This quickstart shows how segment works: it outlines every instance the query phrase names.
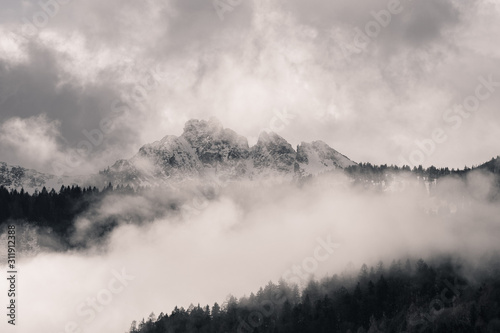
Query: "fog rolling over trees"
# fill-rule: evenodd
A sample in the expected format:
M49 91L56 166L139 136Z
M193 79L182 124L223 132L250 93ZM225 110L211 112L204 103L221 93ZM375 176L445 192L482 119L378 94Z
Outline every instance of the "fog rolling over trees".
M0 333L377 333L500 332L500 43L500 1L424 0L164 0L0 0L0 310Z
M19 297L26 315L50 314L51 321L35 321L23 324L27 332L34 330L50 331L74 322L85 332L107 331L125 332L136 319L138 331L178 332L235 331L241 323L264 299L259 290L272 283L294 293L288 304L276 304L273 314L265 317L255 331L311 332L322 329L341 332L376 327L380 330L421 329L415 322L428 313L429 303L439 296L448 281L454 284L455 278L469 286L469 294L446 303L446 311L435 315L427 328L450 327L464 331L477 325L482 332L498 317L495 311L499 240L498 174L483 168L459 171L429 179L427 171L409 170L360 164L356 168L280 183L248 181L221 183L190 181L179 186L151 188L106 187L101 189L76 187L30 194L1 190L2 198L11 215L3 221L34 229L37 251L25 255L22 262L23 274L38 277L20 282L24 292ZM111 282L118 273L130 278L121 289ZM369 279L357 277L362 264L367 264ZM141 326L142 317L147 322L151 312L165 315ZM57 275L57 294L47 287ZM459 317L473 311L475 322ZM220 318L213 314L215 302L220 306ZM403 269L408 258L412 268L408 272ZM463 325L454 323L457 316L466 321ZM331 245L331 252L320 247L325 243ZM454 303L461 313L455 313Z
M169 314L160 313L158 317L152 312L147 319L132 322L129 333L158 332L293 332L420 332L428 331L447 332L468 332L481 331L494 332L500 329L500 321L497 316L498 305L491 307L499 297L499 273L497 261L487 262L495 268L477 272L479 279L471 281L464 278L461 263L449 258L440 258L439 263L430 266L421 259L417 261L393 261L388 269L381 260L375 269L364 264L360 268L358 275L347 274L329 276L318 281L311 280L300 293L296 285L292 287L282 280L277 285L270 282L263 288L240 299L230 296L221 308L218 303L203 307L191 305L186 309L177 307Z

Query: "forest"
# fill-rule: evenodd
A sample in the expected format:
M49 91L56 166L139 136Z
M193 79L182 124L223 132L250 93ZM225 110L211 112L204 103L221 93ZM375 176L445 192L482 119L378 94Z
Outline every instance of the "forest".
M58 192L53 189L49 191L44 187L41 191L37 191L31 194L26 192L22 188L19 192L15 189L9 190L2 186L0 188L0 229L8 224L6 223L18 222L27 223L34 226L47 229L52 233L59 236L62 241L67 241L74 228L74 222L76 218L88 210L92 205L97 203L107 195L113 193L136 193L131 187L114 187L110 184L101 191L95 187L81 188L78 186L62 186ZM110 230L103 229L98 232L104 234Z
M381 261L373 268L363 264L357 274L345 273L324 278L319 281L311 280L301 292L298 286L281 281L277 285L271 282L256 292L238 299L230 295L222 306L216 303L212 306L189 305L188 309L176 307L170 314L162 313L157 316L153 313L146 319L132 322L129 333L221 333L225 332L286 333L316 333L349 332L357 333L392 332L500 332L500 271L497 259L491 257L486 259L488 270L474 272L474 279L467 279L459 260L448 258L434 259L430 264L421 259L417 260L393 261L387 269Z
M478 166L474 166L470 167L466 166L462 169L437 168L434 165L427 168L421 166L411 168L410 166L405 165L401 167L386 164L382 165L373 165L370 163L360 163L356 165L347 167L344 171L357 181L366 180L380 181L389 180L392 176L404 173L412 174L422 179L432 181L447 176L460 177L464 177L473 170L477 170L489 172L493 174L500 175L500 157L496 157L485 163Z
M353 275L354 267L344 273L310 281L306 286L298 286L280 280L277 284L270 282L250 295L239 298L230 295L222 304L179 306L158 315L152 314L147 318L132 323L128 333L169 333L194 332L198 333L249 332L261 333L384 332L500 332L500 267L497 256L481 259L482 270L474 269L456 258L435 258L423 260L406 259L392 262L387 268L381 261L374 267L363 266ZM23 222L57 235L66 248L80 248L88 245L70 242L78 216L87 215L109 195L152 195L147 188L133 188L108 184L105 188L70 186L62 186L59 191L43 189L33 193L0 187L0 230L10 223ZM362 163L344 170L357 183L366 184L372 181L383 181L398 173L405 173L430 180L446 176L459 177L465 179L470 171L483 170L500 175L498 158L477 167L460 170L400 167ZM121 220L134 223L147 223L148 219L143 216L111 216L105 216L110 221L96 221L92 239L103 239ZM159 201L164 207L158 211L179 212L183 203L182 198L173 195Z
M99 203L107 194L120 194L129 195L146 193L147 188L133 188L129 186L113 186L110 182L106 187L99 189L95 187L63 186L57 191L53 189L49 190L44 187L41 191L29 193L22 190L10 189L0 186L0 230L8 223L17 221L47 229L56 235L60 236L62 242L69 247L76 246L67 241L74 229L74 222L76 218L89 211L92 206ZM474 170L483 170L496 174L496 187L500 189L500 158L497 157L488 162L476 167L459 170L444 168L439 169L432 166L426 169L421 166L412 169L406 165L402 167L382 165L378 166L367 163L362 163L347 168L343 171L354 180L354 184L361 184L365 186L371 186L375 183L390 182L395 175L406 172L429 181L446 176L458 177L463 178L470 172ZM116 224L114 217L108 217L108 221L101 221L93 236L101 238L111 231ZM174 212L178 211L182 205L182 200L173 197L165 201L169 206L168 211ZM143 216L127 217L130 222L141 223L146 222ZM495 200L500 199L500 190L490 199Z

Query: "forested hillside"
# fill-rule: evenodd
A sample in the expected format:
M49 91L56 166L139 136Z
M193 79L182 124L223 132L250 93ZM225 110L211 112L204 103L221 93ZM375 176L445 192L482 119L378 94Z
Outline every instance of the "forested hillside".
M77 186L66 187L62 186L58 192L53 189L49 191L43 187L42 191L31 194L24 191L8 190L2 186L0 189L0 227L8 223L17 222L27 223L31 225L47 229L52 233L59 236L62 241L67 241L74 228L74 222L77 217L84 213L94 204L98 203L107 195L113 193L134 193L135 191L130 188L114 188L110 185L102 190L95 188L81 188ZM97 232L102 235L108 230L104 229Z
M46 228L59 235L64 243L74 230L75 219L85 213L93 206L101 202L109 194L124 195L142 195L147 192L149 188L141 187L133 188L129 186L114 186L110 183L106 188L99 189L95 187L63 186L58 190L44 188L40 191L29 193L23 190L8 189L0 185L0 228L10 221L26 222L35 226ZM444 168L438 169L432 166L426 169L420 167L411 169L407 166L402 167L382 165L378 166L367 163L362 163L348 167L343 171L353 180L353 184L376 188L382 184L390 184L398 175L409 174L420 181L432 181L447 176L464 180L471 171L483 170L495 175L494 188L500 189L500 161L498 157L477 167L459 170ZM114 217L110 216L106 221L95 221L97 226L101 226L95 230L94 236L101 237L111 230L115 225ZM174 193L171 199L165 200L161 203L168 205L167 211L178 212L183 202L181 198L176 198ZM125 216L130 222L148 221L143 217ZM500 191L495 191L490 194L489 200L500 200ZM314 176L308 176L298 182L306 182Z
M341 275L330 276L319 281L311 281L301 293L296 285L290 285L281 280L278 284L270 283L255 294L240 299L230 296L224 305L191 306L187 309L177 307L169 314L162 313L157 317L153 314L139 322L133 322L129 333L173 333L177 332L202 333L244 332L279 333L385 332L500 332L500 273L498 261L489 258L489 271L476 271L473 278L465 276L457 262L450 259L437 261L431 265L421 260L393 261L388 268L381 262L375 267L362 266L357 276Z

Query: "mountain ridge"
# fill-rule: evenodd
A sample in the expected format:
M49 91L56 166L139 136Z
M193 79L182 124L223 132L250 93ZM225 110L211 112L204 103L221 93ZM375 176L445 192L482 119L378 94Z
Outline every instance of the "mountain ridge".
M43 187L56 189L63 185L97 186L101 187L111 183L115 186L158 186L198 179L209 179L223 182L243 180L267 180L274 179L293 180L337 170L350 169L357 164L322 141L317 140L310 143L302 142L295 148L283 138L274 132L261 132L255 145L249 146L247 139L229 128L224 128L217 119L211 118L207 120L192 119L186 122L183 133L179 136L167 135L157 141L143 145L132 158L117 160L114 164L94 175L76 177L51 175L18 166L10 166L0 161L0 185L8 188L29 191L41 190ZM478 169L500 171L500 159L497 157L479 166Z
M357 164L321 141L315 141L310 144L304 142L297 146L297 151L284 138L273 132L262 132L259 136L257 143L250 147L247 139L229 128L224 128L216 118L205 120L192 119L185 124L183 133L179 136L168 135L158 141L142 146L137 154L128 160L119 160L109 168L100 172L103 184L107 181L124 185L138 186L145 185L153 185L166 181L180 181L193 178L203 178L209 175L214 176L221 181L250 180L274 177L282 177L286 179L302 176L313 175Z
M6 162L0 162L0 186L13 189L24 189L28 191L40 190L44 187L49 188L58 188L64 185L77 185L79 181L78 177L61 176L57 176L45 173L43 173L33 169L29 169L19 166L8 165Z
M210 177L222 181L265 179L278 177L288 179L317 174L356 165L357 164L335 150L322 141L307 143L303 142L295 149L284 138L273 132L261 132L255 145L249 146L247 138L224 126L215 117L207 120L192 119L186 122L183 132L180 136L168 135L157 141L143 145L131 159L121 159L97 174L75 179L67 176L60 177L18 167L10 167L3 163L0 172L0 185L11 188L40 189L44 187L78 184L102 186L106 184L138 186L154 186L194 179Z

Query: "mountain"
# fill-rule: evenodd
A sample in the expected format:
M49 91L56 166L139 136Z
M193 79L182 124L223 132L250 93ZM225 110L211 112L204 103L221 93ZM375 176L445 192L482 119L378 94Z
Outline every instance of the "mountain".
M313 175L337 169L342 169L356 164L321 141L316 141L312 143L301 143L296 150L283 138L275 133L260 133L257 144L249 148L248 139L225 127L217 120L213 118L207 121L203 120L191 120L186 123L182 135L178 137L169 135L158 141L141 147L138 153L129 160L119 160L111 167L100 173L100 182L135 186L160 184L175 181L182 181L195 178L214 178L219 181L250 180L277 177L285 179L291 179L302 176Z
M77 180L69 177L59 177L19 167L11 167L2 162L0 172L0 185L11 188L23 189L31 191L45 187L58 189L61 185L70 185L78 183L86 186L91 185L102 187L111 182L113 185L148 186L162 185L194 179L209 179L219 181L252 180L259 179L287 179L318 174L337 169L342 169L356 164L321 141L300 144L296 150L283 138L275 133L261 133L256 144L251 148L246 138L223 126L216 118L207 120L190 120L185 124L183 133L179 136L168 135L160 140L143 146L133 158L119 160L105 170L96 175L81 177Z
M52 188L57 189L64 185L72 185L81 184L81 180L64 176L60 177L39 172L35 170L25 168L18 166L10 166L3 162L0 162L0 185L10 189L16 189L20 190L22 188L29 192L33 192L36 190L41 190L44 186L48 189Z
M262 132L254 146L250 147L246 138L223 126L218 120L213 118L208 120L189 120L185 125L181 136L166 135L163 139L143 146L133 158L119 160L99 174L79 177L55 176L0 162L0 185L9 188L24 189L30 192L45 187L58 189L62 185L96 186L101 188L109 183L126 186L160 186L192 180L207 179L211 181L222 182L242 180L292 180L337 170L345 170L350 179L372 184L381 184L390 191L395 183L394 175L401 171L410 171L410 169L382 166L378 168L369 164L357 164L322 141L315 141L311 143L302 142L294 149L284 138L273 132ZM462 175L476 169L488 171L500 175L500 156L472 169L457 170L453 174ZM420 175L419 170L413 171L414 175L432 183L437 178L450 174L450 170L431 167L427 170L428 176Z
M350 160L350 159L336 151L322 141L315 141L311 143L306 143L302 142L297 149L297 159L300 165L306 174L316 174L324 171L324 169L334 169L339 168L343 169L356 164Z

